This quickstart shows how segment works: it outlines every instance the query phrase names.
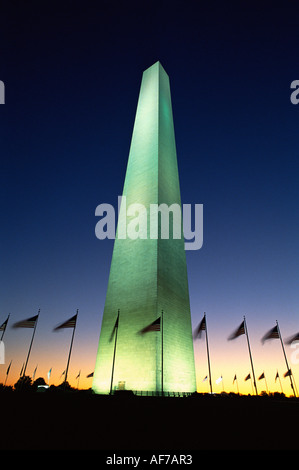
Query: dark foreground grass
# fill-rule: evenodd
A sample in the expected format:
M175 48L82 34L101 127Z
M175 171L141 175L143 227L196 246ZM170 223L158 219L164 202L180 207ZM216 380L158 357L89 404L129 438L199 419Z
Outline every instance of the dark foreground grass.
M213 396L194 396L181 398L159 397L139 397L122 394L115 396L98 396L87 392L67 393L30 393L13 392L0 394L1 402L1 433L0 448L10 450L35 449L72 450L100 450L117 452L127 450L187 451L214 450L276 450L299 449L299 399L280 399L265 397Z

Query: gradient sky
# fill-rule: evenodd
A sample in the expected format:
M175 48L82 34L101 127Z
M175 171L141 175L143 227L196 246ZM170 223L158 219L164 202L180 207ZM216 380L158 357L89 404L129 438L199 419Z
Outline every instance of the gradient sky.
M236 390L232 377L237 373L240 392L251 392L251 383L243 380L250 370L246 338L242 336L229 343L226 338L246 317L257 378L264 370L270 391L281 390L274 380L277 368L282 378L286 368L279 340L273 340L262 346L260 339L278 320L283 338L299 331L298 279L298 169L298 133L299 107L290 102L290 83L299 78L298 61L299 20L293 3L285 2L278 7L264 1L259 7L251 2L207 2L164 1L154 2L69 2L3 2L1 7L0 78L5 83L7 104L0 106L1 173L0 190L1 220L0 323L11 313L10 323L5 335L6 365L0 365L0 381L4 381L7 364L13 360L8 384L16 381L27 353L32 330L11 330L11 323L41 312L27 372L31 375L38 364L37 377L46 375L52 366L51 383L58 384L66 363L72 330L53 333L53 328L80 310L68 379L73 385L81 368L81 387L91 387L91 379L84 378L94 367L113 246L113 241L100 241L95 236L95 207L103 202L115 205L122 191L142 73L159 59L170 78L182 202L204 204L204 243L201 250L186 252L193 328L207 314L214 391L222 391L222 384L215 385L215 379L222 374L225 391ZM199 392L207 390L207 382L201 383L207 372L205 341L201 339L194 343ZM299 365L291 361L292 349L288 345L285 349L299 387ZM289 380L281 378L284 391L290 393ZM264 381L259 381L259 391L265 390Z

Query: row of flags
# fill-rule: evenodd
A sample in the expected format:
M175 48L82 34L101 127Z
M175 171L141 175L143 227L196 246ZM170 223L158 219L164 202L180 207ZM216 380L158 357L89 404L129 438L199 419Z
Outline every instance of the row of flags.
M26 360L23 364L20 374L20 377L24 377L26 372L27 365L29 358L34 338L36 328L40 312L39 308L38 314L34 316L17 322L12 325L13 328L29 328L33 329L33 332L27 356ZM76 314L67 320L56 326L53 330L55 332L67 328L72 328L73 330L67 364L66 368L63 372L60 377L64 376L64 383L67 379L69 365L72 349L73 342L76 325L78 314L78 309ZM7 318L0 326L0 332L2 332L1 339L2 340L7 327L10 314ZM5 385L11 367L12 361L11 360L6 372L6 376ZM48 372L47 377L49 382L52 370L52 367ZM37 368L37 365L34 370L32 379L34 380ZM76 378L79 379L81 374L81 370ZM87 377L92 377L94 373L90 373Z
M282 348L287 370L284 375L284 377L290 377L290 384L295 396L297 396L297 391L296 386L291 369L289 367L283 341L281 335L278 322L276 320L276 325L268 331L265 334L261 339L262 344L271 339L279 339L281 343ZM254 369L247 326L245 316L244 319L240 325L231 333L227 339L230 341L235 339L242 335L246 335L249 354L251 364L252 374L247 375L244 380L246 381L252 379L256 394L258 394L257 389ZM206 313L203 318L195 330L193 335L194 339L201 338L203 330L206 334L206 338L208 357L209 377L211 394L212 392L212 383L210 363L209 355L208 342L207 328ZM299 340L299 332L286 339L285 343L290 345L294 342ZM266 379L264 372L258 377L258 380ZM216 380L216 384L220 383L223 379L222 376ZM277 371L275 382L279 377L278 373ZM233 383L237 380L236 374ZM204 382L208 377L206 375Z
M266 340L271 339L280 338L279 328L278 323L273 327L260 339L263 344ZM206 331L206 314L203 318L195 330L193 335L194 339L201 338L203 331ZM245 334L245 318L243 321L231 335L229 335L228 340L232 340L235 339L241 335ZM299 341L299 332L283 341L287 344L291 344L296 341Z
M266 379L266 375L263 371L258 378L258 380L260 380L264 379L265 381L267 392L268 394L268 387ZM281 390L283 393L282 385L280 380L280 376L278 372L278 370L275 376L275 384L278 378L280 384ZM239 393L237 374L235 374L233 378L232 384L236 383L237 384L238 392ZM223 377L222 375L216 379L215 382L217 385L223 382ZM244 380L245 382L252 379L251 374L252 373L250 373L245 376ZM285 378L291 375L293 371L289 370L287 372L283 374L284 379ZM206 375L202 381L202 382L206 382L208 379L208 375Z
M256 383L252 356L245 316L244 319L240 325L229 335L228 340L233 340L242 335L246 335L252 371L252 377L249 373L244 380L246 381L253 378L253 382L255 389L256 395L258 395ZM208 342L208 338L206 314L204 314L203 318L193 333L193 337L195 340L202 337L203 332L205 332L207 351L208 366L209 374L205 377L203 381L209 380L211 393L213 392L209 349ZM287 371L284 375L284 377L290 377L291 385L293 391L296 397L295 383L292 379L292 372L288 365L283 343L280 333L278 323L277 321L276 326L269 330L262 338L262 343L269 339L278 338L280 339L282 345L287 367ZM161 331L162 349L161 347L162 357L161 377L162 381L162 392L163 390L163 309L161 314L162 315L138 332L140 334L144 334L153 331ZM118 312L117 318L111 334L110 341L115 340L111 378L111 388L110 393L112 390L115 354L117 339L117 335L119 323L119 310ZM297 333L287 340L287 344L290 344L295 341L299 340L299 333ZM223 378L222 375L215 381L216 384L223 383ZM266 379L264 372L258 377L258 380ZM236 374L233 383L237 380ZM279 376L277 371L277 375L275 381Z
M218 384L223 380L223 376L221 375L217 380L216 378L215 383ZM266 379L264 371L258 378L258 380ZM285 375L282 376L286 377L292 374L291 370L290 370L283 374ZM251 379L251 374L249 373L244 379L244 381ZM277 372L275 376L275 382L280 377L278 371ZM233 385L237 380L237 374L235 374L233 380ZM202 382L206 382L208 380L208 376L206 375L202 381Z
M39 313L37 315L15 323L11 326L14 328L35 328L37 323L40 311L39 309ZM68 320L60 324L52 330L54 331L58 331L59 329L68 328L75 328L78 312L78 310L76 314ZM0 331L3 331L1 339L2 341L3 337L3 336L7 326L10 315L9 314L7 318L0 326Z
M269 330L261 339L262 344L267 340L271 339L280 338L279 332L278 322L274 327ZM245 318L243 321L231 335L229 335L228 340L232 340L235 339L241 335L245 334ZM202 332L206 330L206 314L203 318L196 329L194 333L194 339L201 338ZM299 332L285 340L285 344L291 344L294 342L299 340Z
M244 380L252 379L257 395L257 390L255 376L246 320L245 315L242 323L226 338L230 341L235 339L242 335L246 336L252 372L252 377L249 373ZM261 339L262 343L270 339L280 339L287 367L287 371L283 377L290 377L291 387L296 395L294 380L292 377L292 372L288 365L287 359L282 338L280 332L278 322L276 322L276 325L268 331ZM208 337L206 313L192 335L195 340L202 337L203 332L205 332L207 350L208 366L209 374L205 377L204 381L209 380L211 393L212 393L212 382L210 358L208 342ZM25 376L26 369L30 353L40 312L40 309L37 315L15 323L11 326L14 328L33 328L33 333L26 361L23 366L20 376ZM74 336L78 314L78 309L76 315L63 322L54 328L53 331L57 331L66 328L72 328L73 330L67 364L65 371L61 374L65 376L66 383ZM163 389L163 310L161 316L138 332L144 334L153 331L161 331L162 347L162 391ZM115 337L114 353L111 378L111 390L112 388L115 354L118 328L119 324L119 310L114 327L111 334L110 341ZM9 320L9 314L7 318L0 326L0 332L2 332L1 340L2 340ZM285 340L287 345L299 340L299 333L297 333ZM223 380L222 376L215 381L217 385ZM265 379L264 373L259 376L258 380ZM49 381L52 369L48 373L48 379ZM7 370L7 376L10 369L11 362ZM92 377L94 373L90 373L87 377ZM81 370L76 378L80 378ZM233 383L238 379L235 376ZM35 377L36 368L33 375ZM276 380L279 376L277 375Z

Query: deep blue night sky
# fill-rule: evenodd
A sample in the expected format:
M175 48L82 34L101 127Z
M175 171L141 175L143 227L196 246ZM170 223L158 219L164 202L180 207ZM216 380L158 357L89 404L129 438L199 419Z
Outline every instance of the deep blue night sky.
M0 323L11 313L12 322L41 312L37 334L29 369L33 369L40 359L40 375L45 376L49 367L56 369L56 380L64 368L69 338L67 331L55 336L51 328L80 310L73 362L87 374L93 370L109 272L113 243L95 238L95 207L104 202L115 205L122 191L142 72L159 59L170 78L180 177L182 203L204 203L204 244L200 251L187 252L188 273L193 327L207 311L214 375L220 375L234 356L236 362L228 372L227 388L236 369L245 375L250 371L243 339L237 344L226 343L227 336L246 316L259 369L285 368L277 342L260 347L260 337L278 321L284 337L299 331L298 279L298 131L299 107L290 102L290 83L298 78L298 16L292 3L284 2L279 8L267 3L208 2L163 1L157 2L28 2L3 2L1 7L0 78L6 85L6 103L0 107L1 171L0 193L1 219ZM13 358L16 369L22 365L31 333L8 329L6 335L7 362ZM206 375L206 366L203 345L197 344L199 377ZM234 355L244 349L241 365Z

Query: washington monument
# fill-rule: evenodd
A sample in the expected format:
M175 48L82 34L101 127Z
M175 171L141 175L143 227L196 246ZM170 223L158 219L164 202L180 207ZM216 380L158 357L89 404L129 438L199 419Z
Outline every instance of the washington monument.
M92 387L96 393L107 394L118 389L127 389L135 391L166 392L194 392L196 388L194 357L188 285L183 230L174 232L172 214L169 210L169 238L162 237L160 233L162 218L158 218L158 237L133 237L118 236L118 232L123 232L119 217L111 264L110 272ZM151 204L172 206L181 204L178 170L169 80L168 76L159 61L143 72L123 191L120 214L124 212L123 201L128 205L139 204L148 209ZM136 214L125 214L126 222L130 222ZM147 224L148 233L151 227Z

